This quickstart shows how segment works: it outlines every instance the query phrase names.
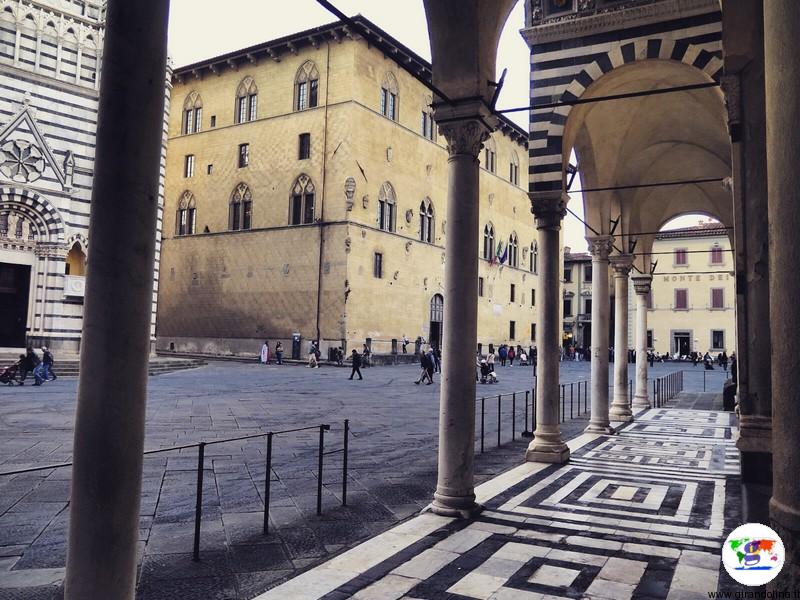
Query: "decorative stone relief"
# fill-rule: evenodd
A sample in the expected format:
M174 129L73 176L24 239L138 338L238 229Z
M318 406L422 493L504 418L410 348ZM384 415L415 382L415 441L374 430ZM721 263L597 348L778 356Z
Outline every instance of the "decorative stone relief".
M406 253L410 253L412 245L412 243L411 241L407 241L405 245L405 247Z
M444 252L442 253L441 254L441 260L442 264L445 264L445 256L446 256Z
M41 177L45 166L45 160L39 148L29 142L22 140L7 140L0 148L0 172L11 180L21 183L29 183L35 181Z
M494 204L493 203L495 195L494 193L490 193L488 196L488 203L490 207Z
M431 175L432 171L432 166L431 164L427 164L426 167L426 173L429 177Z
M393 280L396 281L398 280L399 276L399 271L395 271L393 275Z
M344 187L345 194L346 200L346 210L351 211L353 207L354 202L353 202L356 189L356 180L352 177L348 177L345 182Z
M578 7L579 11L591 10L595 8L595 0L578 0Z
M288 263L283 265L282 271L284 275L288 275L290 271L290 266Z
M424 278L423 281L423 285L425 289L427 289L428 283L428 278Z
M351 244L352 242L350 237L346 237L344 242L345 244L345 249L346 253L350 253L351 249Z
M362 229L360 233L361 233L361 235L362 239L366 239L367 235L367 231L364 229Z
M411 223L413 216L413 210L409 209L405 212L405 217L406 223Z
M449 122L439 126L440 131L447 141L447 147L450 155L463 154L468 154L477 158L485 141L489 138L489 132L486 126L478 120L469 120Z
M364 195L362 199L362 205L364 209L368 208L369 202L369 197L368 195Z
M73 185L73 180L75 164L75 160L73 152L69 150L66 155L64 163L65 184L64 186L66 190L70 190Z
M387 147L386 152L386 154L387 162L391 162L393 157L393 151L392 147Z

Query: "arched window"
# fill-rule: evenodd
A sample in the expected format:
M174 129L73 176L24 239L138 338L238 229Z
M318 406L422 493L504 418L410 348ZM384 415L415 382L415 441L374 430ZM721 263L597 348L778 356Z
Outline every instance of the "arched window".
M491 260L495 257L494 236L494 229L492 224L488 223L484 228L483 241L483 258L487 260Z
M69 251L66 258L65 273L66 275L77 276L85 276L86 258L85 254L83 251L80 242L76 241Z
M433 117L433 110L431 106L432 102L432 96L428 95L425 100L425 102L422 107L421 116L421 135L426 138L434 142L436 138L435 125Z
M519 158L516 151L512 151L511 159L509 169L509 181L515 185L519 185Z
M309 224L314 222L314 199L315 191L314 184L308 175L301 174L295 182L292 188L290 204L290 214L289 225Z
M420 240L429 243L433 243L434 239L434 212L432 203L429 198L425 198L421 203L419 208L420 222Z
M247 75L238 86L236 94L236 123L243 123L255 120L257 117L257 110L258 90L253 78Z
M192 91L185 100L183 108L182 134L189 134L201 131L202 123L202 100L200 96L196 91Z
M193 194L187 190L182 195L179 201L176 217L176 235L190 235L195 233L196 229L196 203Z
M249 230L252 226L252 196L250 188L244 183L239 183L232 193L229 205L229 230Z
M396 198L394 190L392 186L389 182L384 182L379 190L378 199L378 225L381 230L393 232L395 229L396 203Z
M319 80L319 73L313 61L307 61L300 66L297 72L295 80L295 93L294 110L299 111L318 106Z
M398 120L399 114L399 89L397 81L393 73L389 72L385 76L381 86L380 101L380 110L381 114L393 120Z
M508 262L509 266L514 267L518 267L518 239L516 233L512 233L509 238L508 247Z
M493 173L496 173L496 146L493 138L489 137L484 144L484 168Z
M530 272L534 274L538 274L538 245L535 241L530 244Z

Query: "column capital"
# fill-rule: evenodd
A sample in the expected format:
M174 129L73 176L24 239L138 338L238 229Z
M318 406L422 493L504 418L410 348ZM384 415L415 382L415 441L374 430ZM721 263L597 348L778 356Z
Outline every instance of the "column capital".
M556 191L538 192L532 192L528 194L531 204L531 211L534 215L536 219L538 229L557 229L561 227L561 222L566 215L569 196L567 193L561 190Z
M488 138L496 123L496 119L487 105L482 99L470 99L449 103L434 103L434 115L440 131L447 141L447 146L450 156L459 155L469 155L476 159L479 155L483 144Z
M631 277L637 295L645 295L649 293L651 288L652 279L652 275L648 274L638 274Z
M609 235L597 235L593 236L589 236L586 238L589 245L589 251L593 258L593 260L599 260L604 261L608 260L611 251L613 247L613 237Z
M617 277L627 278L630 273L632 266L634 257L630 254L618 254L608 258L614 271L614 275Z

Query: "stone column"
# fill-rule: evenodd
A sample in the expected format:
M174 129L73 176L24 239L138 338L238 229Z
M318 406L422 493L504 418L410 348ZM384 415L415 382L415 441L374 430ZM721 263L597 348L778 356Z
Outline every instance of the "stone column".
M615 292L614 380L614 393L610 411L611 418L616 421L628 421L633 420L630 404L628 380L628 322L629 276L634 256L628 255L617 255L610 258L613 268Z
M648 395L648 373L647 350L647 328L648 312L647 302L651 287L652 275L638 274L632 277L636 295L637 315L637 320L635 332L636 340L636 370L635 393L632 405L633 410L649 409L651 405Z
M591 412L590 421L586 431L596 433L613 433L609 421L609 324L610 302L608 278L609 254L612 248L613 237L605 235L587 237L592 258L592 334L591 357Z
M82 376L79 381L74 441L69 533L65 591L65 599L128 600L134 598L148 372L148 360L164 103L168 12L169 0L108 1L99 109L95 168L90 218L88 267L80 361Z
M740 453L743 500L742 507L746 522L768 522L768 502L771 491L772 469L771 343L769 332L764 323L769 314L769 273L765 99L764 64L763 1L759 0L744 2L723 0L723 42L725 69L722 84L726 102L728 126L731 142L732 185L734 225L734 264L736 273L737 369L737 401L739 417L739 436L736 443Z
M768 591L795 593L800 589L800 463L800 412L797 405L797 391L800 386L800 354L791 347L800 330L800 312L796 309L800 286L797 277L797 267L800 260L800 212L797 208L800 203L800 174L796 166L800 160L800 92L798 85L800 78L800 3L795 0L769 0L764 3L766 110L766 136L768 183L770 326L772 343L772 412L773 490L770 502L770 523L783 540L786 550L785 564L779 576L768 585Z
M468 103L455 109L456 114L439 127L448 144L448 195L447 199L448 233L445 255L445 298L443 332L443 361L441 379L438 466L438 481L431 510L440 515L469 517L479 509L474 496L475 350L477 343L477 304L479 229L479 167L478 158L483 142L488 138L489 130L478 117L483 104ZM436 115L441 118L443 110L439 109Z
M560 395L559 384L559 353L561 338L560 315L561 292L560 277L560 235L561 223L565 215L568 196L560 191L548 193L531 193L532 211L535 216L539 239L539 252L540 268L538 282L538 310L539 344L536 386L536 428L526 454L526 461L553 463L563 463L568 461L570 452L561 435L559 424Z

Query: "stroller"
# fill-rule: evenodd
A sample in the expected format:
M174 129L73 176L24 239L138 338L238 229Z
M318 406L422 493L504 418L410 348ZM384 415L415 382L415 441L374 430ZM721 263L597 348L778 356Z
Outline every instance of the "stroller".
M5 368L0 375L0 383L12 386L16 383L19 383L18 379L19 363L16 363Z
M484 384L487 383L497 383L498 381L497 377L495 373L485 360L481 360L480 365L480 383Z

